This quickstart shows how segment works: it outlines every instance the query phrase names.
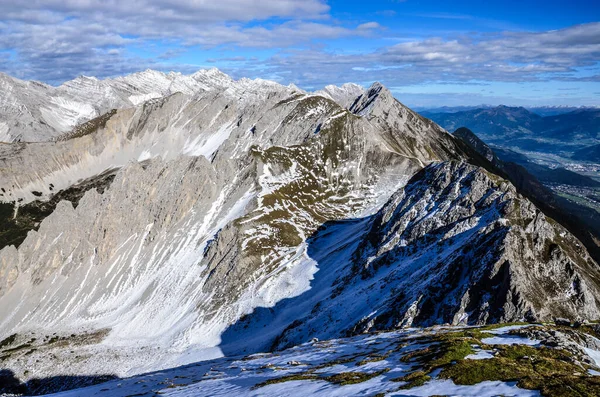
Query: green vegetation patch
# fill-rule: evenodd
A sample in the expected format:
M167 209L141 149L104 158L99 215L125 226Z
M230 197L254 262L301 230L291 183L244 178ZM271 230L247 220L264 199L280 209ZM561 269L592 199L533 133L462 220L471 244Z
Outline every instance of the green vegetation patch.
M487 381L516 381L518 387L534 390L539 390L543 396L553 397L558 396L600 396L600 379L586 374L587 368L574 362L570 353L563 350L543 347L539 348L521 345L509 345L507 346L497 346L498 353L495 358L479 360L460 360L454 365L444 367L439 376L442 378L451 379L457 384L466 385L472 385Z
M277 384L291 381L317 380L319 379L318 375L310 373L303 372L303 373L292 374L280 377L274 378L269 379L263 382L257 384L253 387L254 389L259 388L273 384Z
M437 368L443 367L463 359L468 355L475 353L473 345L483 346L481 339L493 336L492 334L484 332L478 329L467 329L459 331L442 333L431 336L429 340L433 343L425 348L409 352L402 357L400 361L407 362L417 362L423 365L427 373Z
M415 387L421 386L430 380L431 380L431 377L427 375L424 371L416 371L411 373L397 378L391 379L392 382L406 382L408 383L400 388L402 389L411 389Z
M390 352L385 354L372 354L356 363L356 366L361 366L369 363L382 361L386 359L390 356Z
M304 372L282 376L282 377L273 378L257 384L253 387L254 389L263 387L268 385L282 383L291 381L320 380L326 381L330 383L342 386L347 385L361 383L367 381L390 371L391 369L387 368L374 372L355 372L357 371L344 372L328 376L314 373L315 368Z
M367 373L359 372L345 372L337 374L322 378L322 379L334 384L341 385L341 386L346 385L361 383L367 381L383 374L389 371L391 369L387 368L376 372Z

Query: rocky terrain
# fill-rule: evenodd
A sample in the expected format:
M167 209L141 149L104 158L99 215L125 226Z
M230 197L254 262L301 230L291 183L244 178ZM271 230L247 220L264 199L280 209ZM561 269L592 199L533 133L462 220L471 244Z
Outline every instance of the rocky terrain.
M402 105L378 82L365 90L357 86L327 87L317 94L263 80L234 80L212 69L187 76L149 71L111 80L81 78L55 88L3 77L12 91L10 105L2 106L1 118L10 139L0 146L0 196L3 224L0 235L0 364L17 383L62 376L57 383L73 387L222 357L284 349L318 339L350 337L368 332L446 324L464 326L516 321L548 321L556 317L592 320L600 318L600 270L584 245L570 231L534 205L488 161L439 126ZM66 93L94 110L63 123L50 124L40 105ZM52 114L67 114L57 107Z
M326 396L368 395L373 396L415 396L454 395L480 397L485 396L596 396L600 391L599 367L600 363L600 341L596 338L598 326L594 324L573 326L566 323L562 325L544 324L473 327L437 327L364 334L347 338L328 340L313 340L293 348L274 352L216 359L124 379L106 380L100 385L59 393L55 396L200 396L222 396L232 394L255 396L307 395ZM38 395L50 390L58 390L55 385L75 385L82 380L77 376L20 382L9 372L5 377L4 390Z
M50 141L61 137L79 125L102 115L112 110L139 105L148 100L167 96L178 92L190 95L202 91L210 91L228 86L232 81L230 77L215 69L203 70L189 76L178 73L167 74L150 70L114 79L99 80L93 77L82 76L56 87L34 81L21 81L0 72L0 90L3 94L0 100L0 142L31 142Z

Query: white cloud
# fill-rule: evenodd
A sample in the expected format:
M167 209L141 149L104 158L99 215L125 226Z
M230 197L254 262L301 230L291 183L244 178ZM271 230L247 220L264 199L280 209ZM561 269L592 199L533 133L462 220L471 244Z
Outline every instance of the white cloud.
M575 80L598 81L598 76L582 77L576 72L582 68L588 68L600 75L598 64L600 60L600 23L591 23L558 30L542 32L505 32L480 36L457 37L452 39L434 38L407 41L372 52L359 54L339 54L313 50L301 51L289 51L274 57L267 62L273 72L294 76L296 84L318 86L332 82L341 82L340 77L347 81L361 82L379 80L389 85L401 85L437 82L460 83L479 81L514 82L560 80ZM320 71L313 77L306 73L306 69Z
M366 30L377 29L381 28L381 25L379 23L375 22L368 22L366 23L360 24L357 28L357 29L362 30Z
M169 54L175 54L173 46L183 48L194 46L209 48L225 45L254 48L279 48L308 43L315 39L333 39L341 37L368 35L380 26L373 21L353 28L331 21L329 7L324 0L285 0L269 1L247 0L109 0L101 1L79 0L15 0L11 2L0 2L0 50L13 51L17 55L8 60L2 59L0 69L20 77L33 78L56 82L82 74L95 74L101 77L128 70L134 64L127 50L134 46L147 49L156 41L167 42ZM141 61L147 66L169 57L164 55L154 60Z
M222 22L259 20L273 17L318 18L326 16L330 7L322 0L287 0L267 1L245 0L221 0L217 1L207 0L105 0L101 1L79 0L14 0L0 3L0 12L8 19L31 20L31 12L41 15L54 14L81 17L88 19L100 19L119 18L123 20L146 20L150 23L157 20L166 21L205 23L217 23Z
M102 2L86 0L16 0L11 2L0 2L0 53L9 54L0 56L0 69L18 77L60 82L82 74L104 77L150 68L190 71L196 66L168 63L186 51L227 46L228 49L249 48L268 48L278 50L277 55L265 60L241 57L233 51L220 59L209 59L218 66L226 65L235 76L274 77L283 82L293 82L301 86L318 88L329 83L382 81L391 86L436 82L470 83L475 80L513 82L559 80L575 80L598 81L600 53L600 23L592 23L543 32L505 32L443 38L405 39L398 44L384 46L375 52L335 52L322 45L316 46L314 41L360 36L373 38L382 27L375 21L356 22L352 27L330 18L329 7L324 0L291 0L269 1L247 0L133 0L127 1L107 0ZM146 51L145 59L132 55L132 48ZM582 68L590 68L584 77L576 72Z

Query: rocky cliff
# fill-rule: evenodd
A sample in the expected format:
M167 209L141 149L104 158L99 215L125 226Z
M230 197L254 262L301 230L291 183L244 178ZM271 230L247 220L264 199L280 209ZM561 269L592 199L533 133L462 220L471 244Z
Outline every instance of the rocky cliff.
M114 374L122 376L260 348L279 348L317 337L347 335L375 329L442 323L482 323L561 316L598 318L597 266L576 239L516 192L513 186L496 175L465 163L471 158L449 133L399 103L383 85L377 83L349 101L354 88L328 89L329 95L311 94L263 80L231 80L215 72L210 89L189 90L178 80L177 92L158 75L146 71L135 79L138 92L159 92L106 115L53 142L4 144L0 156L0 198L9 233L20 235L0 250L0 339L12 337L11 348L0 348L3 365L23 379L60 374ZM115 79L122 91L125 80Z

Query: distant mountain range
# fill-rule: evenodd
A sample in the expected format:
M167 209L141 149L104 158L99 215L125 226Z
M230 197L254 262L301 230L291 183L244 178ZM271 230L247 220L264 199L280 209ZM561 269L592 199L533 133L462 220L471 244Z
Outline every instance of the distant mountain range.
M582 161L600 162L600 144L586 147L575 152L571 158Z
M592 110L599 109L600 107L596 106L545 106L529 107L525 106L524 108L531 112L543 117L557 115L571 112L579 110ZM421 113L452 113L461 112L479 109L490 109L498 106L482 104L483 105L469 106L450 106L432 107L414 107L413 109ZM506 107L511 107L509 106L500 105Z
M474 131L488 143L500 145L506 147L514 147L527 151L543 151L551 153L572 153L587 146L591 146L600 143L600 109L589 108L576 110L561 114L543 117L523 107L498 106L491 108L480 108L456 112L445 112L439 113L427 111L421 112L422 115L431 119L450 132L462 127L466 127Z

